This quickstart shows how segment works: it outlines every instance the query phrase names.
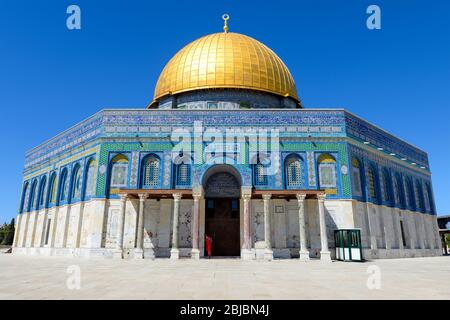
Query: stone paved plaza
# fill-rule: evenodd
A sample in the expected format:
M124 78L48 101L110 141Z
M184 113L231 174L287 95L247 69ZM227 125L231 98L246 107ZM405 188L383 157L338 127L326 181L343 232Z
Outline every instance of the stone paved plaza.
M297 260L276 260L271 262L243 261L238 259L188 260L172 261L168 259L146 260L105 260L53 257L20 256L0 253L0 299L450 299L450 288L448 279L450 274L450 257L380 260L363 263L350 263L336 262L325 264L319 261L301 262ZM368 267L374 265L378 266L381 273L381 289L367 289ZM67 270L80 270L81 278L80 289L68 289L67 279L72 276Z

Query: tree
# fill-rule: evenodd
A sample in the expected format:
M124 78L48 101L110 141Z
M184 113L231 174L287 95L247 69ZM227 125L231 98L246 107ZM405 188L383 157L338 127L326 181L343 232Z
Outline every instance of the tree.
M9 224L4 223L2 227L0 227L0 244L3 245L12 245L13 243L14 236L15 230L15 219L13 218Z
M5 222L0 228L0 244L2 244L7 232L7 228L8 226Z

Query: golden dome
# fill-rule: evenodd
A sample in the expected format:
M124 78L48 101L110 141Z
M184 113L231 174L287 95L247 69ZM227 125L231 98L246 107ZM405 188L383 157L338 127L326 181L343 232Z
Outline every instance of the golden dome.
M272 93L284 97L290 97L299 102L297 92L293 78L283 61L270 49L259 41L245 35L234 33L223 32L204 36L192 42L179 51L167 64L159 77L155 90L153 103L163 96L202 89L228 88L247 89Z

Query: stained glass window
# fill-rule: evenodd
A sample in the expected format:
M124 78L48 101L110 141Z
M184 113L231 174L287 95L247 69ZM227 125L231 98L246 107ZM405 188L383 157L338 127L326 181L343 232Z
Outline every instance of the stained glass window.
M76 167L75 170L76 170L73 176L72 194L72 198L76 198L74 199L80 198L81 194L81 171L79 167Z
M29 198L30 198L28 205L28 211L35 209L35 201L36 189L37 181L35 180L32 185L30 192Z
M39 191L39 197L38 204L39 206L43 206L44 205L45 193L44 195L46 184L46 177L44 176L41 181Z
M407 181L407 185L408 193L407 191L408 199L408 203L409 207L411 210L415 210L414 194L414 190L412 181L409 178Z
M401 201L401 196L400 191L401 186L398 175L394 180L394 192L395 200L396 204L402 204Z
M64 169L61 175L60 186L60 195L59 200L61 201L65 201L67 197L68 187L67 171L68 170Z
M353 193L358 196L362 196L361 173L360 175L361 170L359 161L355 158L352 161L352 170L351 170L353 186Z
M426 211L430 211L431 208L430 203L428 189L427 185L424 189L424 193L425 209Z
M268 179L266 174L265 173L265 169L263 164L261 163L257 163L254 168L254 171L255 185L260 186L266 186L268 183Z
M301 163L300 159L296 157L292 157L290 158L289 158L286 165L287 181L287 185L290 187L296 186L297 187L301 185L302 184Z
M375 175L372 167L369 166L368 170L367 171L367 180L369 197L376 200L377 196L376 183L375 179Z
M48 203L54 204L56 197L57 186L56 173L53 173L51 177L49 186L50 186L49 194L49 198Z
M90 197L94 195L95 193L95 176L94 178L95 172L95 161L93 160L91 160L88 165L87 167L86 180L86 187L85 196Z
M21 203L20 212L22 212L27 209L27 201L29 193L29 184L30 183L26 182L23 188L22 195L22 199Z
M179 164L177 167L177 185L180 186L190 186L191 182L191 166L188 164L186 164L182 163L184 164Z
M383 200L386 201L390 201L390 177L387 171L385 170L383 170Z
M424 209L424 205L422 195L422 189L420 181L417 180L415 184L415 191L416 207L417 209L422 210Z
M159 161L157 158L153 157L149 157L145 162L144 166L143 185L147 187L154 187L158 185L159 175Z

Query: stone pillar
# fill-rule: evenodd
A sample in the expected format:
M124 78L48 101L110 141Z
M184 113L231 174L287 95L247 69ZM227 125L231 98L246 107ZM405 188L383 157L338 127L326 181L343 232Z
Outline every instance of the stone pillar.
M413 214L411 211L408 211L406 215L407 215L408 232L409 236L409 249L415 250L416 248L416 236L417 238L415 227L415 222Z
M401 212L401 210L399 210L399 211L393 208L393 214L395 218L395 220L394 218L395 223L394 227L398 229L397 233L399 246L398 247L400 251L404 250L403 240L402 233L401 225L400 220L399 212Z
M77 224L77 230L75 246L76 248L80 248L81 246L81 236L83 229L82 231L83 219L84 214L85 202L83 201L81 201L80 206L78 219Z
M330 262L331 262L331 258L329 249L328 248L328 243L326 226L325 215L325 211L324 202L326 195L318 195L318 200L319 218L320 228L321 246L320 257L321 261Z
M439 232L439 228L437 218L438 217L434 216L432 218L432 225L433 233L435 238L436 244L436 248L442 250L443 246L444 243L445 246L445 250L447 255L447 245L446 247L445 242L443 243L441 239Z
M300 246L299 253L300 257L299 257L301 261L306 261L310 260L308 248L307 250L306 234L305 219L304 205L304 201L306 197L306 195L302 194L297 194L296 196L298 201L299 219L299 230Z
M170 259L176 260L179 259L178 238L178 228L179 218L180 202L182 195L181 193L176 193L174 194L173 195L174 199L173 214L173 225L172 236L172 247L170 253Z
M125 216L126 208L127 194L121 194L120 197L120 208L118 220L118 224L117 229L118 227L116 246L114 254L114 257L119 259L123 258L123 240L124 234Z
M37 225L39 217L39 211L37 208L34 213L34 217L32 229L31 236L31 243L30 247L35 247L35 240ZM39 243L37 246L39 247Z
M48 208L45 208L44 210L44 214L41 231L40 244L39 246L42 247L46 246L45 245L45 236L47 232L48 215ZM48 231L49 233L50 231L50 230Z
M144 257L143 243L144 227L144 219L145 201L148 195L144 194L139 194L139 204L138 213L136 217L137 221L136 224L137 228L136 243L136 247L134 251L134 258L139 259L143 259Z
M376 229L375 222L373 219L372 211L372 207L370 203L369 205L369 202L366 202L366 207L368 223L369 231L370 246L372 250L377 250L377 241L375 231Z
M425 249L425 245L424 236L425 236L422 232L422 224L421 213L417 212L413 212L414 226L415 226L416 236L418 241L419 247L420 248L417 248L422 250L421 254L423 254L423 250Z
M251 248L251 218L250 205L251 193L244 193L242 194L243 204L243 209L244 231L244 237L243 246L241 250L241 259L245 260L249 260L253 259L253 254Z
M15 232L13 242L13 247L18 247L19 238L19 234L21 231L21 225L22 217L23 213L19 213L17 219L16 218Z
M56 241L57 232L57 228L59 213L59 207L57 207L54 209L53 218L51 224L51 228L52 228L51 232L51 236L50 247L53 248L55 247Z
M28 227L30 215L32 213L28 212L26 213L24 230L22 238L22 242L21 246L25 248L26 246L28 231Z
M264 215L264 236L266 247L266 249L264 253L264 259L267 260L273 260L273 253L271 239L271 234L270 213L270 204L271 194L265 194L261 197L263 197Z
M67 243L69 230L70 221L71 211L71 204L68 204L67 207L64 223L63 237L62 248L66 248L67 247Z
M191 258L194 259L199 259L200 257L199 244L199 224L200 206L201 192L197 193L193 193L193 197L194 201L193 208L192 230L192 243Z

